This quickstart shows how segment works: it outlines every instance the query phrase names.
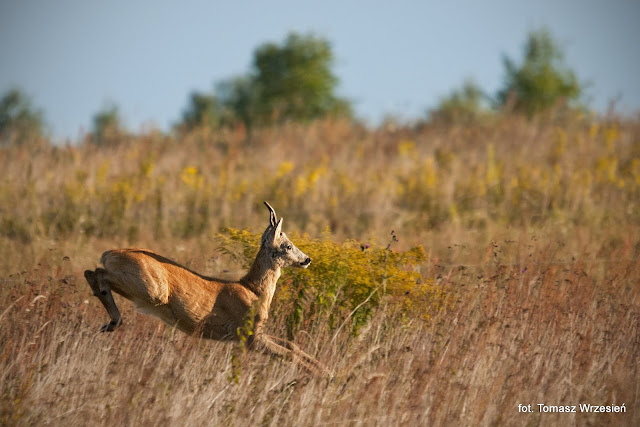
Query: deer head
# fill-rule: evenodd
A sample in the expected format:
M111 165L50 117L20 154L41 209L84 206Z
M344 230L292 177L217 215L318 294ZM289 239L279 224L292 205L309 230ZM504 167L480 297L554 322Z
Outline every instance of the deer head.
M310 258L301 251L290 241L282 230L283 217L278 220L273 208L265 201L264 203L269 210L270 216L270 222L262 235L260 252L265 252L276 266L281 267L288 267L292 266L302 268L307 268L311 262Z

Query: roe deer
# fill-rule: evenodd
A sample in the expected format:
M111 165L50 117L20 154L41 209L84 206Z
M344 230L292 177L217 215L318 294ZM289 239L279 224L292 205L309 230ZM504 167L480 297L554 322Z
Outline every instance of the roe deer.
M205 338L217 340L239 340L239 330L253 321L253 329L246 339L250 348L261 349L279 355L290 355L308 370L328 373L321 363L301 350L294 344L284 339L267 335L264 330L277 281L281 273L281 268L292 266L306 269L310 264L310 258L293 245L282 230L283 219L278 220L275 211L268 203L264 202L269 210L270 222L262 236L260 249L248 273L238 281L223 280L203 276L151 251L140 249L127 249L109 250L102 255L100 261L104 267L85 271L84 275L94 293L104 306L110 317L110 322L102 327L102 331L113 331L122 324L122 318L112 295L113 291L132 301L140 312L156 316L168 324L188 334L200 334Z

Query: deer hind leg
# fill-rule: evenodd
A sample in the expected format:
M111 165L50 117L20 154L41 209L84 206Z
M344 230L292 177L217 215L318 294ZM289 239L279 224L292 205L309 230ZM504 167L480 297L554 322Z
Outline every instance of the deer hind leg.
M113 297L107 271L101 268L97 268L95 271L87 270L83 273L95 296L97 296L105 308L110 317L110 322L102 327L101 330L103 332L107 331L111 332L117 328L122 324L122 318Z
M262 349L272 354L283 356L290 356L298 363L311 372L324 374L331 377L332 375L330 371L321 363L316 359L303 351L296 345L288 340L264 334L258 334L251 344L253 348L257 348Z

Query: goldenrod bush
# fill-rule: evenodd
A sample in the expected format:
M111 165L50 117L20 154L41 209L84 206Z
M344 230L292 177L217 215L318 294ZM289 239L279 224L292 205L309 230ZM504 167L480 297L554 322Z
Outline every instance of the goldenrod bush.
M429 313L438 312L447 298L441 288L433 286L433 279L425 277L420 273L427 256L422 246L417 246L403 252L392 249L393 244L397 239L393 232L387 247L350 240L338 244L327 230L320 238L313 238L293 232L290 237L302 251L312 259L313 268L301 270L284 270L275 302L275 317L284 316L289 336L293 337L300 328L307 329L314 323L325 322L331 330L344 326L347 321L354 333L369 320L375 310L381 304L404 317L410 317L425 321L429 319ZM231 228L218 236L222 251L233 256L248 269L258 249L261 235Z

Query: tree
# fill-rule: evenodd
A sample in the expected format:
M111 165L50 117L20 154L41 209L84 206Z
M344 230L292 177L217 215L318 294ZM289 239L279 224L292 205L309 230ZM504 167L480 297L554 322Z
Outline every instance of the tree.
M252 122L255 100L255 93L254 84L248 76L241 76L222 81L216 85L216 90L210 93L194 92L190 95L189 103L178 126L189 130L200 127L208 127L212 129L232 125L237 122L242 122L249 128Z
M256 98L257 94L255 81L249 76L239 76L221 82L217 86L216 93L219 95L223 108L222 116L224 125L234 121L239 121L243 123L248 131L251 129L253 124L256 107Z
M0 145L4 146L16 144L32 144L39 143L42 139L44 124L42 111L34 109L28 96L18 89L12 89L5 94L0 101Z
M263 123L286 120L305 121L333 114L350 114L350 105L346 100L338 98L334 93L339 80L331 71L333 56L329 42L313 35L301 35L291 33L281 46L270 42L261 46L254 53L252 81L255 98L254 118Z
M110 105L104 107L94 115L91 136L93 142L102 145L112 144L117 142L125 133L124 128L121 121L118 107L114 105Z
M469 80L464 83L462 87L454 90L451 94L441 99L437 108L429 113L431 121L437 121L447 123L468 123L476 120L483 116L488 114L488 109L485 101L487 98L481 88L473 80Z
M511 108L515 111L525 113L530 116L563 102L570 106L578 101L582 91L574 72L565 65L563 52L546 28L536 31L530 32L524 47L524 57L522 62L519 66L511 59L505 56L503 60L506 74L504 87L497 93L497 101L501 107Z
M220 108L219 103L215 95L197 92L193 92L190 96L190 100L187 108L184 112L181 124L188 129L192 129L198 127L205 127L216 128L220 123Z
M331 70L333 56L329 42L319 37L290 33L283 44L267 43L255 49L252 68L249 73L231 78L218 83L211 94L193 93L180 125L188 129L204 125L212 127L226 126L240 122L244 124L249 136L253 127L286 121L306 121L330 115L340 115L351 117L352 113L349 101L334 95L338 80Z

